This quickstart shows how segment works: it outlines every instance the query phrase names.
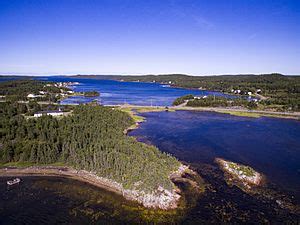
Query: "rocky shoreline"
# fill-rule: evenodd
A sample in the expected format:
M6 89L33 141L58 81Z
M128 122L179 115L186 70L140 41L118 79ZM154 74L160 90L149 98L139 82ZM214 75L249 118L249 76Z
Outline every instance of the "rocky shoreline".
M243 186L248 187L246 188L251 188L251 186L258 186L262 184L263 179L263 175L259 173L253 169L251 167L232 162L219 158L218 157L215 161L220 167L224 172L231 176L232 177L228 179L231 180L235 180L243 184Z
M70 167L64 166L31 166L23 168L13 167L0 168L0 176L56 176L70 178L89 183L96 186L121 195L127 200L136 201L142 205L147 208L157 208L165 210L173 209L177 208L179 201L180 197L180 190L174 187L172 191L167 190L160 186L154 191L150 193L135 189L125 189L123 185L110 179L98 176L94 172L90 172L83 170L77 170ZM178 169L169 175L170 179L173 177L181 177L188 170L188 167L184 165L180 165Z

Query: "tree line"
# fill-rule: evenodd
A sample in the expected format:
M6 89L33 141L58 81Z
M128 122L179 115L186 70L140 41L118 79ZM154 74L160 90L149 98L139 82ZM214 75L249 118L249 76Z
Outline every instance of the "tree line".
M252 109L257 108L257 104L253 101L250 101L246 99L242 98L233 98L229 99L225 97L219 96L212 96L200 97L196 98L192 95L191 94L183 96L182 96L174 100L173 104L171 105L175 106L179 105L187 101L186 107L187 106L194 107L230 107L239 106L246 107L250 109Z
M128 114L115 109L99 106L92 106L82 105L74 107L72 115L58 119L51 116L44 116L37 118L25 119L22 113L26 113L27 108L22 103L0 103L0 163L17 162L30 162L40 164L47 164L60 162L78 169L82 169L95 172L100 176L107 177L123 184L125 188L135 188L140 190L151 191L155 190L159 185L167 189L171 190L173 185L168 176L171 172L179 166L179 162L173 157L165 153L160 152L157 148L136 141L135 138L124 135L123 131L135 122L132 119Z
M1 82L0 83L0 95L5 96L6 96L6 100L13 101L28 100L27 95L30 94L40 95L40 91L42 91L46 93L42 96L44 97L38 97L34 99L38 100L46 100L56 102L59 98L58 94L60 94L61 90L66 91L71 90L65 87L55 87L53 82L48 82L29 79L23 79L23 78L19 80L12 80Z

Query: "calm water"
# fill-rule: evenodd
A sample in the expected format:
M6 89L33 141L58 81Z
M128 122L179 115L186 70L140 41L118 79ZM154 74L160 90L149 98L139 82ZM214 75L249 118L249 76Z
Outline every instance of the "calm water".
M175 111L177 112L152 112L141 114L146 117L146 122L142 123L139 128L130 132L131 136L136 136L138 140L157 146L160 150L170 153L179 159L186 162L204 178L208 185L206 193L198 200L197 205L188 212L183 222L192 224L206 222L218 223L226 221L233 223L266 223L277 224L291 222L295 223L300 221L300 121L265 117L259 118L240 117L211 112ZM258 194L247 194L236 187L228 186L224 181L223 174L214 162L215 157L220 157L248 165L267 176L267 184L263 187L258 189ZM291 212L278 206L276 199L291 203L298 211Z
M6 182L11 177L0 177L0 224L80 224L138 224L141 222L146 223L150 221L154 222L177 220L176 214L174 218L174 212L156 212L153 210L146 210L136 203L127 201L122 197L118 195L85 183L70 179L58 177L39 177L34 176L30 177L21 177L21 184L10 187L6 186Z
M295 120L280 119L263 117L259 118L254 118L240 117L211 112L175 111L177 112L154 112L141 114L147 118L147 122L141 124L140 128L131 132L130 135L137 136L139 140L153 144L163 151L171 153L181 160L191 163L204 163L213 164L214 158L219 157L248 165L265 174L268 180L275 183L291 193L300 200L300 122Z
M207 91L197 90L190 90L179 88L172 88L167 85L164 85L156 83L130 82L121 82L110 80L103 80L89 79L79 78L57 77L43 77L38 79L53 81L64 81L79 82L80 84L73 87L74 91L88 91L95 90L101 93L99 97L89 97L73 96L61 102L64 104L74 104L83 103L91 101L95 99L99 100L103 105L114 105L127 103L137 105L169 106L176 98L184 95L191 94L199 96L208 95L225 96L229 98L236 97L218 92Z

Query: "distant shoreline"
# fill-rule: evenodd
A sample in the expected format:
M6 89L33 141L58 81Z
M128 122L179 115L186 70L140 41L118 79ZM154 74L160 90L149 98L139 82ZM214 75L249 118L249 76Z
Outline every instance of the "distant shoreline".
M300 112L279 112L267 111L255 110L239 109L235 108L215 107L195 107L179 106L181 107L175 106L166 106L168 107L160 106L150 106L128 105L108 105L106 106L115 107L120 107L120 109L125 108L129 108L138 112L149 112L166 111L170 111L170 112L178 110L195 111L206 111L229 114L235 116L252 117L257 118L262 116L269 117L288 119L291 119L300 120Z

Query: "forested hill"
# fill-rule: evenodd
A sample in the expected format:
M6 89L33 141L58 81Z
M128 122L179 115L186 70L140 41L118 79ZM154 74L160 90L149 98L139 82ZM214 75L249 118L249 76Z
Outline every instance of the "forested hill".
M213 90L223 90L241 87L248 87L249 89L254 88L267 88L268 90L278 88L287 88L288 84L294 86L300 85L300 76L288 76L276 73L271 74L250 75L227 75L205 76L192 76L181 74L157 75L140 75L136 76L107 75L77 75L72 77L84 78L99 79L107 79L129 81L152 82L165 83L169 83L176 86L180 87L191 88L201 88Z
M94 171L100 176L112 179L122 184L126 188L135 188L139 190L150 191L156 190L159 185L168 190L173 189L173 184L168 177L170 173L178 168L179 162L173 157L161 152L155 147L146 145L138 142L133 138L126 135L122 132L134 122L127 113L100 106L76 106L72 115L59 119L49 116L43 116L39 118L25 119L20 113L18 105L14 105L10 103L0 103L0 159L1 163L16 162L29 162L41 164L47 164L59 162L69 165L78 169L83 169L89 171Z

